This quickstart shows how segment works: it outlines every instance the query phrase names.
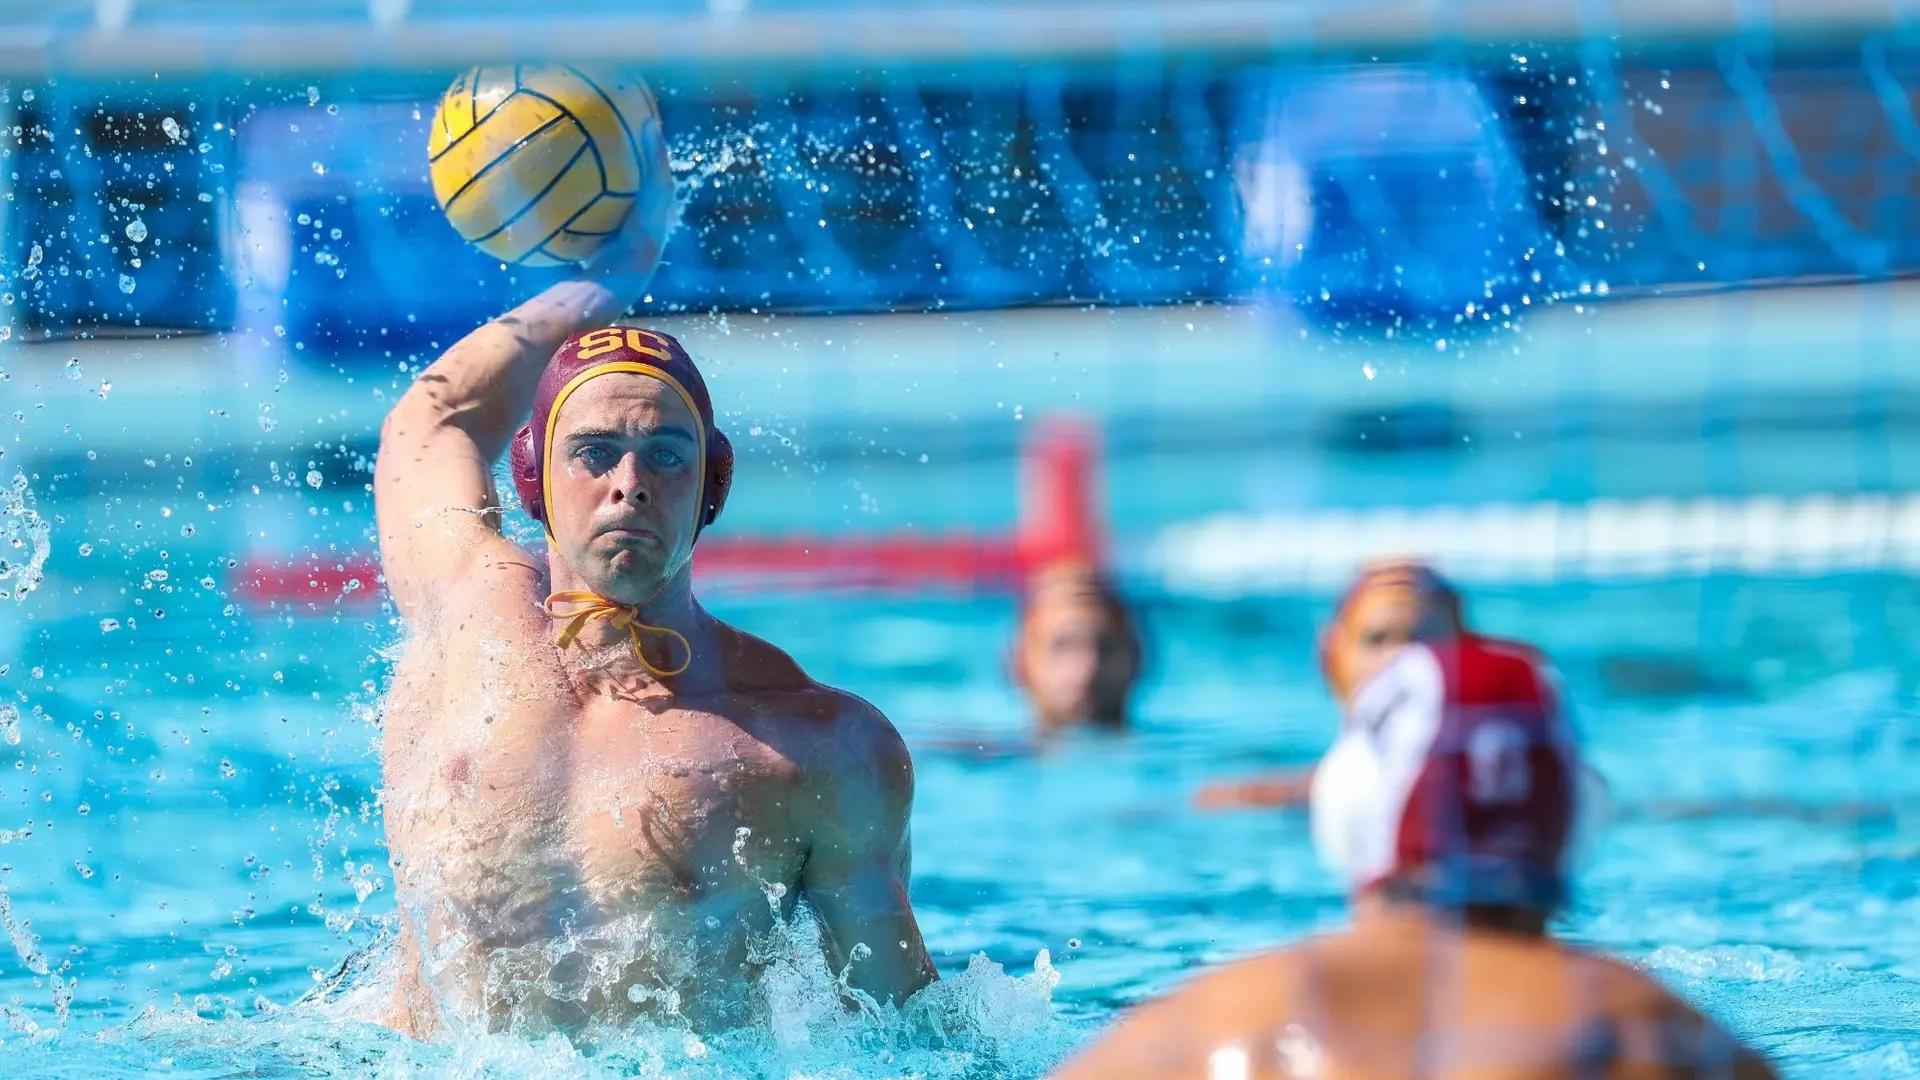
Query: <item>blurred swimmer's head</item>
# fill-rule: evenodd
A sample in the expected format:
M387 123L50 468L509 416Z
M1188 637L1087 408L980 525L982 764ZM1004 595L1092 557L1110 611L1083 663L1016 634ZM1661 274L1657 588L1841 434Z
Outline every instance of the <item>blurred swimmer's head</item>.
M695 538L720 513L730 484L733 454L725 435L715 426L711 402L701 375L679 343L668 335L636 328L610 327L571 336L553 355L537 387L533 416L512 443L512 478L525 508L547 528L551 558L567 567L591 593L622 604L645 604L690 566Z
M1320 642L1322 670L1334 696L1344 701L1410 643L1447 637L1464 630L1461 600L1455 588L1431 568L1412 559L1374 562L1362 568L1343 596Z
M1555 681L1533 649L1463 633L1405 646L1347 705L1341 734L1315 771L1311 797L1313 839L1324 863L1344 877L1354 892L1447 907L1504 909L1538 914L1553 911L1565 896L1565 868L1579 807L1582 769Z
M1142 668L1142 648L1134 618L1124 600L1105 577L1090 564L1066 562L1037 571L1026 584L1013 660L1014 677L1026 694L1042 732L1086 724L1116 729L1126 726L1131 698Z

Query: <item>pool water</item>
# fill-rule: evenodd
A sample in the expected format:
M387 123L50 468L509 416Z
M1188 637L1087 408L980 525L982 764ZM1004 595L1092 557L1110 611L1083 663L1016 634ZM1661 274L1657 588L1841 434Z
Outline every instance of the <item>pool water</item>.
M826 1023L808 1036L687 1050L675 1032L589 1049L587 1060L621 1072L994 1075L1046 1066L1123 1008L1214 962L1340 923L1343 898L1313 861L1299 813L1198 814L1188 808L1198 783L1308 761L1325 743L1331 713L1307 659L1322 597L1273 598L1222 606L1150 598L1145 614L1160 651L1138 733L1026 753L996 651L1012 625L1005 601L799 596L728 603L722 613L789 645L821 675L857 689L891 712L917 750L914 904L944 975L973 971L960 1009L985 1036L931 1041ZM110 636L75 622L29 636L20 737L3 794L11 828L3 854L17 958L0 967L8 1054L34 1071L136 1072L166 1062L218 1074L257 1061L270 1073L551 1068L565 1074L585 1066L572 1050L496 1036L432 1050L287 1008L370 934L392 904L375 807L373 692L336 689L358 675L378 686L379 622L250 620L230 649L194 650L200 633ZM1916 864L1920 862L1920 811L1909 779L1920 760L1911 689L1889 665L1767 687L1726 684L1699 697L1617 692L1602 673L1615 651L1638 651L1634 628L1680 589L1638 595L1544 588L1482 603L1492 628L1550 640L1562 619L1585 618L1589 641L1564 658L1593 760L1614 786L1616 819L1591 850L1562 933L1640 961L1800 1075L1900 1075L1920 1060ZM1744 603L1795 608L1794 591L1867 598L1910 585L1867 580L1731 583Z
M648 1027L582 1042L497 1034L426 1047L295 1003L378 933L394 902L379 827L376 725L395 624L362 595L268 608L240 597L229 560L252 549L361 551L369 522L364 490L303 460L368 434L393 380L298 371L285 401L268 365L246 391L205 389L194 408L237 413L247 436L205 417L139 445L144 405L72 395L18 429L0 473L29 472L30 514L49 529L46 579L22 601L0 601L0 911L12 948L0 950L0 1050L10 1075L138 1075L163 1066L201 1075L384 1075L1011 1076L1040 1074L1129 1006L1212 964L1341 923L1344 897L1313 859L1300 812L1198 813L1190 805L1199 784L1308 763L1326 746L1335 714L1314 670L1313 641L1332 594L1319 584L1203 596L1134 576L1153 655L1136 732L1032 749L1004 665L1013 601L1000 593L711 590L715 612L786 647L817 677L863 695L893 717L916 754L913 902L945 982L902 1015L846 1016L826 1007L829 977L796 962L769 1029L712 1037ZM1600 581L1480 581L1469 591L1472 614L1487 631L1540 642L1564 671L1591 759L1613 788L1612 818L1583 857L1575 900L1556 926L1570 940L1621 953L1687 994L1798 1077L1920 1074L1920 756L1915 647L1920 585L1903 572L1865 570ZM969 419L933 461L871 415L873 460L846 446L830 458L791 405L733 421L801 433L792 440L744 436L740 529L1008 524L1013 418ZM1205 449L1184 423L1160 441L1115 438L1107 482L1124 556L1144 532L1201 511L1242 508L1246 491L1350 491L1392 471L1376 457L1297 466L1287 454ZM315 412L291 448L260 450L253 410L264 401L297 418L303 384L362 399L352 415ZM1489 493L1522 498L1530 460L1459 462ZM64 378L15 375L9 404L57 400Z

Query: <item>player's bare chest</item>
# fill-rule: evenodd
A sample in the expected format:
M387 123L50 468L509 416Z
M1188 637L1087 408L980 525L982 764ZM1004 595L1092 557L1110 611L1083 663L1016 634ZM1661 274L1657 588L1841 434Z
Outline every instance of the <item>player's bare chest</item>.
M592 875L605 883L651 881L689 896L755 879L786 880L796 871L804 853L806 787L803 768L790 754L725 718L692 710L588 711L574 728L576 770L568 785L569 827Z

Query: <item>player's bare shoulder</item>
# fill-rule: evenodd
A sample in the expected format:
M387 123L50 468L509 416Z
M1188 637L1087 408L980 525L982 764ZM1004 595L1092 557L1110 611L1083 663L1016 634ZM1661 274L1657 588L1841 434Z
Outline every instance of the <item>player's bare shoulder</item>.
M905 799L912 795L912 767L906 744L888 718L876 706L852 693L821 683L809 676L791 656L769 642L733 628L727 628L727 679L731 693L761 704L758 711L773 722L802 730L808 750L803 766L828 778L848 779L850 774L880 779L890 795Z
M1620 1065L1670 1069L1684 1075L1722 1075L1750 1080L1764 1080L1775 1075L1765 1061L1737 1040L1715 1020L1703 1014L1648 973L1619 960L1580 951L1580 961L1598 970L1600 985L1605 987L1605 1011L1616 1038Z
M854 694L822 685L818 691L825 696L824 706L832 711L834 729L833 750L836 768L859 771L872 778L889 803L897 805L910 802L913 788L913 767L906 743L890 720L875 706Z

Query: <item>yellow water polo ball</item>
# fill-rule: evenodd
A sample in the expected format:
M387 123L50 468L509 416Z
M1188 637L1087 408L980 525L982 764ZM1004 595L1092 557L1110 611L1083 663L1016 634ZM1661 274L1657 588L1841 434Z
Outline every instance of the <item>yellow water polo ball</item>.
M642 126L659 115L653 94L638 76L615 68L565 64L476 66L454 79L436 110L429 135L429 168L434 196L457 232L484 252L505 262L531 266L550 266L584 260L624 223L649 166L639 151Z

